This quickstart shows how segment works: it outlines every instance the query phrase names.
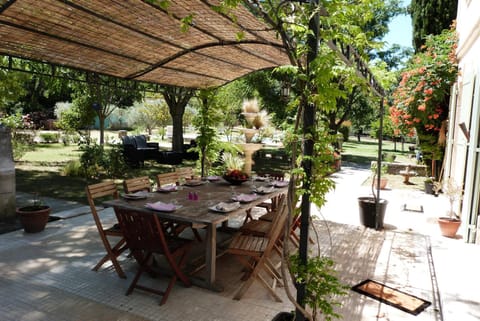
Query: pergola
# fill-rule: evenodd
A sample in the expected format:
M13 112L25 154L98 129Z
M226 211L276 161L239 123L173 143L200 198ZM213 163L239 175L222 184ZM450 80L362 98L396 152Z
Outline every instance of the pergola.
M217 0L170 0L168 8L163 8L160 1L124 0L78 0L74 1L44 0L0 0L0 54L103 74L124 79L191 88L217 87L252 72L290 63L282 42L270 28L242 6L224 14L215 9Z
M289 58L281 40L271 28L241 5L230 12L218 11L219 0L169 0L169 7L163 8L162 1L146 0L0 0L0 54L59 65L131 80L191 88L217 87L254 71L290 64ZM330 41L328 45L339 54L346 64L353 65L376 94L383 97L383 90L353 47ZM305 194L302 199L300 254L302 262L306 260L308 239L309 195ZM307 65L316 57L318 49L318 12L310 20L309 29L313 32L308 41L310 51L307 58ZM307 104L303 113L304 127L304 136L309 136L313 123L313 106ZM310 156L313 152L313 141L307 138L304 143L305 155ZM303 303L304 289L298 288L297 301ZM311 176L311 164L308 160L304 165L306 175ZM318 0L291 0L298 2L310 2L318 7ZM378 157L379 165L381 161L381 138L380 134ZM380 107L382 120L383 113L383 98ZM380 165L378 167L378 180L380 180ZM377 201L381 192L377 188ZM378 216L379 207L376 200Z

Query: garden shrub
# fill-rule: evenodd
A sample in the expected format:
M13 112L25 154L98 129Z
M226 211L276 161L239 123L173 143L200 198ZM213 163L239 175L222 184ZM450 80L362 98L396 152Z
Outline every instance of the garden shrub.
M114 144L116 145L111 145L111 147L105 150L104 149L103 166L107 175L112 178L122 177L128 169L128 167L125 161L123 153L123 146L120 144Z
M80 157L80 163L84 177L88 179L94 179L99 178L104 175L111 178L122 177L128 169L127 165L124 160L123 151L123 146L120 144L116 145L112 145L107 148L103 147L105 146L94 143L92 144L83 144L79 146L82 153Z
M102 165L103 167L103 146L95 143L93 144L84 144L80 145L80 149L82 153L80 157L80 161L82 168L84 177L88 179L92 179L99 178L103 170Z
M42 142L49 143L55 143L59 141L60 135L59 133L40 133L39 137L41 138Z
M79 177L83 176L83 170L81 162L78 160L71 160L67 162L62 171L62 174L65 176L75 177Z

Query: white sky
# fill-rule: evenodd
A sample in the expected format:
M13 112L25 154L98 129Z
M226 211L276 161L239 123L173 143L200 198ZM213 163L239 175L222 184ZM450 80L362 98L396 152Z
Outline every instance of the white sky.
M398 44L405 47L412 47L412 30L411 19L410 15L403 15L397 17L393 19L389 25L389 29L390 29L389 33L385 36L383 40L388 43L388 46L391 46L393 44ZM406 6L410 4L410 0L403 0L403 5Z

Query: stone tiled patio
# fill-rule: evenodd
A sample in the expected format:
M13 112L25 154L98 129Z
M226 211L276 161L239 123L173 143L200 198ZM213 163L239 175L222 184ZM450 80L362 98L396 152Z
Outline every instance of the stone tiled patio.
M59 206L63 203L51 199L56 216L65 218L48 224L44 232L29 235L19 231L0 235L0 290L2 294L0 309L1 320L233 320L270 320L277 312L292 310L292 304L288 302L282 288L276 290L284 299L282 303L275 302L263 287L255 283L240 301L231 300L239 281L240 266L229 256L218 258L218 278L226 289L222 292L213 292L196 287L186 288L178 282L164 306L157 306L159 297L136 290L128 297L124 295L135 269L135 262L127 257L122 258L122 264L128 276L127 280L119 279L113 270L107 267L96 273L90 269L104 253L88 209L78 204L68 204L72 211ZM391 190L383 192L382 197L389 199L384 231L377 231L359 226L357 196L368 194L368 188L362 186L370 171L346 167L336 175L337 189L329 194L328 203L321 211L313 209L317 230L320 236L320 252L334 258L339 275L345 284L354 285L368 277L432 302L426 310L415 316L353 292L342 298L343 307L337 311L343 315L343 320L458 320L467 321L480 319L480 302L478 274L480 259L480 246L466 244L460 239L448 239L440 236L434 220L446 207L446 201L417 191ZM405 203L411 205L422 204L424 213L403 211ZM145 277L144 281L164 284L164 278L152 279ZM112 211L107 209L109 217L114 218Z

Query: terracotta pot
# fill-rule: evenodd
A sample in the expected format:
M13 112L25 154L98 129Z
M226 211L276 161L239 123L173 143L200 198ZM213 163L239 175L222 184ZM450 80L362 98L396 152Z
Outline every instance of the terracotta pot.
M388 179L384 178L381 178L380 181L380 189L382 190L386 189L386 186L388 182ZM374 182L374 188L377 188L377 179L375 179Z
M25 207L17 208L16 213L19 217L21 223L26 233L35 233L43 231L48 221L51 210L50 206L27 206Z
M442 235L447 237L454 238L455 238L458 230L460 226L461 222L459 219L446 217L440 217L438 220L439 225L441 232Z

